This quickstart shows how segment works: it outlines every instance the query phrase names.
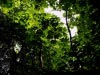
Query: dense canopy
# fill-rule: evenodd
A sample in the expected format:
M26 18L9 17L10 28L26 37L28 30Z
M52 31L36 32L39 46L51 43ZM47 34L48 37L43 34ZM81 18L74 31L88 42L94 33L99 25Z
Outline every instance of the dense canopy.
M97 0L0 0L0 75L34 75L48 74L48 72L52 73L53 72L59 73L60 72L74 72L99 71L100 69L100 38L100 20L100 12L99 1ZM55 10L59 10L58 11L64 10L66 12L62 15L66 18L66 27L60 20L60 18L55 15L49 13L45 13L44 9L49 7L51 7ZM77 34L74 36L72 36L71 29L73 29L75 26L77 29ZM70 21L67 20L69 19Z

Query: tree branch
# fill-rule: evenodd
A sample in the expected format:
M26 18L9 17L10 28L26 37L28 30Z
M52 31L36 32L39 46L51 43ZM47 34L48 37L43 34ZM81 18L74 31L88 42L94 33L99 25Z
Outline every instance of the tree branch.
M70 48L71 51L73 51L72 46L72 39L70 27L69 27L67 19L68 15L68 11L67 13L68 10L66 10L66 25L68 30L69 36Z

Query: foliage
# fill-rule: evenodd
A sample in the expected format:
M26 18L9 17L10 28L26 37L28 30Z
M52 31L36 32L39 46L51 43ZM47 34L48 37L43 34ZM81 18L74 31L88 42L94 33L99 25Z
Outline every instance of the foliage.
M56 71L61 71L68 72L68 71L72 72L79 71L100 70L99 61L100 57L99 52L100 54L99 40L100 36L99 35L100 32L99 27L100 29L99 23L100 25L99 19L100 21L99 15L100 9L99 11L98 1L88 0L58 0L52 0L54 1L48 0L3 0L1 1L0 2L0 54L1 52L0 58L0 62L5 62L0 65L0 71L2 74L5 73L9 72L11 74L21 75L19 74L27 75L40 73L44 71L51 71L49 70ZM68 32L66 28L63 23L61 23L59 18L56 16L51 14L47 14L44 12L44 8L49 6L53 7L56 10L64 10L69 13L64 17L71 19L68 23L69 29L74 28L72 27L76 26L78 31L76 36L72 37L72 41L69 42ZM19 48L16 50L17 54L14 50L17 43L21 50L19 51L18 52ZM72 42L72 49L70 49L70 42ZM4 67L5 65L6 69L2 67ZM8 52L8 54L5 53Z
M65 27L62 27L63 24L59 22L60 20L59 18L53 15L49 14L45 14L43 10L41 9L37 10L39 9L35 8L35 4L31 4L31 2L29 2L29 4L24 5L27 1L24 3L25 2L18 0L20 1L15 1L14 6L10 7L2 5L2 12L6 14L6 15L10 15L8 17L8 19L11 18L11 20L15 22L15 25L17 22L20 29L20 26L23 26L25 30L26 31L20 30L16 32L15 33L17 37L18 33L20 34L19 38L24 37L24 38L22 41L21 39L15 40L11 39L11 40L15 41L15 45L17 42L22 45L21 51L20 52L16 54L16 52L12 51L12 55L10 72L11 74L15 73L18 74L22 74L22 73L21 71L24 71L25 73L23 73L24 74L29 72L26 71L26 72L24 70L26 70L30 71L29 74L35 72L32 72L32 69L42 69L42 68L50 70L58 70L58 68L62 65L58 65L64 63L65 63L65 61L63 57L66 57L65 53L68 49L67 44L67 32ZM12 27L9 28L13 31L15 31L11 28L16 28L14 24L12 24L8 21L7 21ZM6 33L2 33L6 36L8 35ZM23 31L24 32L23 34L19 33ZM56 63L59 59L60 61L57 63ZM14 42L12 43L14 46ZM10 38L6 39L9 40L9 39ZM29 67L29 68L27 67L28 65ZM22 69L23 67L25 69ZM19 69L20 67L21 69ZM12 4L13 6L13 3Z

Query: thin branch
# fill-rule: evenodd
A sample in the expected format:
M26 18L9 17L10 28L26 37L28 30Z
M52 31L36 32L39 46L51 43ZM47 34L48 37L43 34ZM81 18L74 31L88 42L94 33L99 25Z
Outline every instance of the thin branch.
M67 19L68 17L68 10L66 10L66 25L68 30L69 36L70 46L70 50L73 51L72 46L72 39L70 27L69 27Z

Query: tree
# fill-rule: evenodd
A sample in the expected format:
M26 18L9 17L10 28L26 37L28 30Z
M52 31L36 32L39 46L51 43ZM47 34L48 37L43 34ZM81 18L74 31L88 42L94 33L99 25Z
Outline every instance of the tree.
M25 38L25 34L24 36L25 32L25 27L22 26L17 23L12 22L12 19L8 18L6 15L1 12L0 13L0 36L1 34L0 39L0 53L1 51L0 60L0 64L1 62L0 67L0 73L4 74L8 72L10 69L11 65L14 66L13 63L17 63L15 62L16 58L16 54L15 55L12 53L15 53L13 50L14 46L14 42L17 41L24 42ZM11 63L13 64L10 64L10 62L11 60L12 62Z
M98 1L86 0L87 1L81 0L71 0L73 1L67 0L52 0L54 1L48 0L38 0L40 1L34 0L13 0L9 1L7 0L5 1L1 1L1 11L6 14L9 17L7 18L3 16L3 19L0 19L1 21L1 26L6 29L5 30L1 28L2 41L3 39L13 43L12 40L15 40L15 44L18 43L19 46L20 44L21 50L22 51L17 52L17 53L12 50L13 51L12 55L14 55L12 59L11 71L12 73L21 74L30 74L39 73L43 70L62 71L68 72L69 70L70 72L95 70L99 70L100 68L98 65L100 63L99 58L100 58L99 51L99 24L99 7ZM56 10L64 10L66 11L65 15L66 19L66 25L67 29L64 27L59 18L51 14L47 14L44 12L44 8L48 6L52 7ZM78 30L77 35L73 37L71 35L71 29L75 26L76 26ZM70 20L68 24L67 19L71 19ZM8 44L7 42L3 41L2 43L4 43ZM9 21L9 24L4 24ZM11 32L10 29L14 29ZM6 36L10 36L7 39ZM7 20L10 18L12 20ZM24 28L22 29L20 31L20 28ZM68 32L69 34L69 39L68 36ZM14 39L13 36L12 36L14 33ZM74 16L79 15L76 17ZM9 32L9 34L6 33ZM13 38L12 39L8 39L11 38ZM8 47L7 48L10 50ZM17 64L18 66L15 65Z
M81 70L99 70L99 66L98 69L96 65L99 64L99 61L98 62L96 61L99 60L99 59L99 56L97 55L98 56L94 55L99 53L99 46L98 48L99 43L97 45L97 41L99 42L99 39L96 38L94 38L98 36L98 38L99 38L98 34L99 32L98 27L99 29L99 17L96 16L99 16L99 8L98 4L99 5L97 0L95 1L89 0L83 1L85 0L75 0L71 1L67 0L59 0L59 2L56 1L58 0L51 1L47 0L51 6L58 9L62 9L68 12L65 13L69 12L68 14L68 18L70 18L70 21L69 26L67 25L68 30L69 30L71 26L77 26L78 30L78 35L72 38L71 37L70 35L71 40L73 41L70 41L71 45L71 51L72 49L71 56L75 58L74 64L73 61L71 62L73 66L71 67L73 67L72 71ZM76 18L74 16L75 14L79 14L80 16ZM88 65L91 64L91 66ZM67 13L66 16L67 18ZM95 33L96 35L93 34ZM95 44L94 42L95 40ZM95 62L97 62L96 64ZM70 31L69 32L70 34ZM90 64L87 64L88 63Z
M11 64L10 73L13 74L13 73L20 74L34 74L34 69L36 72L36 69L42 69L55 70L59 70L57 69L61 66L59 64L63 63L64 62L65 64L65 60L61 58L65 57L64 56L64 54L68 48L64 45L67 45L67 43L66 43L68 39L67 38L67 33L66 28L62 27L63 24L58 21L60 21L59 18L53 15L43 13L43 11L39 11L42 13L38 13L38 12L34 10L36 9L32 10L34 8L34 4L32 5L30 4L31 2L28 4L27 5L29 6L23 7L25 6L23 1L22 0L21 4L10 7L6 6L5 9L2 5L2 12L3 12L11 18L15 23L19 23L19 29L21 25L22 26L26 29L25 30L23 33L18 33L20 32L16 31L16 35L17 37L17 33L25 39L22 40L20 39L14 42L17 43L17 42L22 45L21 51L17 54L13 50L12 55L14 55L10 57L13 57L11 61L12 61ZM59 60L61 60L57 63L55 62ZM12 24L10 28L11 30L12 28ZM48 62L48 61L50 61L49 65ZM15 26L14 24L13 26ZM14 31L13 29L12 31ZM21 31L23 31L22 29ZM17 2L18 4L18 1ZM12 4L13 6L13 3ZM21 8L22 7L24 8ZM29 7L31 8L28 8ZM25 12L27 13L24 13ZM60 33L61 32L63 33ZM63 46L60 46L61 45ZM50 66L52 67L49 67ZM28 72L29 71L31 72Z

